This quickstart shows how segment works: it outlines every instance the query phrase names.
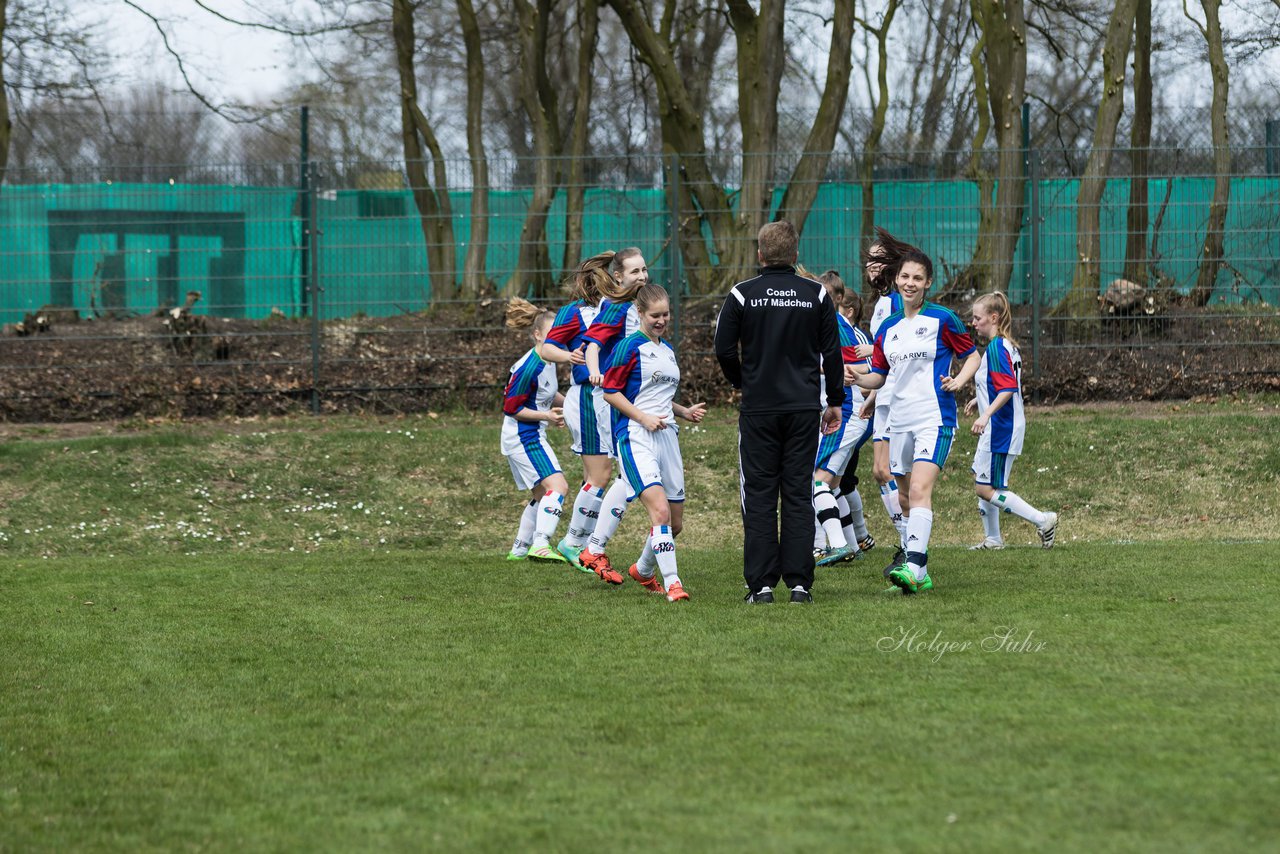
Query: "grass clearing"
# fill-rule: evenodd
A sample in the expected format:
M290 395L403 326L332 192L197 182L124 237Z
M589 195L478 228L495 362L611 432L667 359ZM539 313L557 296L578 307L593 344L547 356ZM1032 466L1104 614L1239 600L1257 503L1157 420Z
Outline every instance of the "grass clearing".
M939 589L913 598L884 594L882 545L870 559L819 574L815 607L742 605L732 432L727 413L682 438L692 484L715 487L691 496L679 560L694 601L674 607L629 584L611 589L580 573L501 562L519 506L488 421L463 415L378 422L355 419L150 427L120 435L13 437L0 447L0 721L0 850L350 849L1164 851L1266 849L1280 835L1280 739L1274 726L1280 550L1274 470L1234 464L1269 446L1277 415L1273 402L1164 412L1039 411L1014 484L1035 502L1065 507L1059 547L972 554L962 547L980 532L965 476L971 444L954 452L930 561ZM643 525L631 513L619 534L618 558L631 553ZM1097 448L1126 448L1129 460L1108 460ZM867 495L874 533L888 527Z

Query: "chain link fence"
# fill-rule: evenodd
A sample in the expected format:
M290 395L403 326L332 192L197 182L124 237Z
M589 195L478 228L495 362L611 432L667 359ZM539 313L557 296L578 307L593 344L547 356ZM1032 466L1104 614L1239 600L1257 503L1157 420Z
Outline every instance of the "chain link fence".
M1162 396L1279 387L1280 365L1271 355L1280 339L1280 139L1275 121L1249 119L1250 138L1233 137L1228 175L1218 175L1211 146L1181 145L1109 152L1105 186L1081 218L1082 179L1090 151L1038 147L1036 132L1018 152L932 152L906 148L834 153L804 180L796 178L803 156L718 154L703 159L631 153L556 160L547 171L529 157L489 157L487 186L477 186L472 162L463 156L425 165L432 191L412 192L390 131L371 135L322 113L275 116L273 125L241 129L234 151L256 153L244 162L202 161L216 133L172 125L173 138L128 162L103 160L128 146L58 156L32 133L0 191L0 417L17 420L359 409L406 411L449 405L493 406L509 365L529 343L502 330L503 299L518 294L552 305L559 300L558 282L582 258L606 249L640 246L655 279L670 290L689 394L714 400L729 398L710 353L712 323L727 286L753 273L755 227L778 213L803 220L801 261L816 272L835 268L853 283L871 221L928 252L936 264L934 296L964 314L973 295L995 285L1016 303L1030 391L1040 400ZM1097 253L1081 287L1080 228L1097 228ZM1019 193L1004 197L996 180L1003 163L1015 162ZM1206 260L1206 243L1221 207L1222 253ZM1007 247L993 254L979 251L983 238ZM1139 233L1131 223L1136 209L1146 214Z

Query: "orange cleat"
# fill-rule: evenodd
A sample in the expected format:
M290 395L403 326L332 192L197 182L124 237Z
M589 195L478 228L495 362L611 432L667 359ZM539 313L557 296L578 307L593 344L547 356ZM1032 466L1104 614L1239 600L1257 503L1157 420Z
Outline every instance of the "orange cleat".
M684 589L680 581L675 581L667 589L666 594L668 601L672 602L689 600L690 596Z
M656 575L647 578L639 573L637 564L633 564L629 570L630 577L648 591L655 593L664 593L661 583L656 579Z
M579 559L582 567L595 573L599 578L608 583L619 585L623 583L623 577L614 570L606 554L596 554L586 550L580 553Z

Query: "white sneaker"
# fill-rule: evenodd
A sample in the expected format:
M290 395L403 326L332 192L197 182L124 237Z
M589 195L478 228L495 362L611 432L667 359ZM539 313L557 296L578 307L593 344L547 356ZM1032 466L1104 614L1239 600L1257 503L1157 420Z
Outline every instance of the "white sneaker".
M987 536L982 542L969 547L969 550L1001 550L1005 548L1005 544L1003 540L998 540Z
M1058 514L1054 512L1045 512L1046 520L1044 525L1037 528L1038 533L1041 541L1042 548L1049 549L1053 547L1056 534L1056 529L1058 522Z

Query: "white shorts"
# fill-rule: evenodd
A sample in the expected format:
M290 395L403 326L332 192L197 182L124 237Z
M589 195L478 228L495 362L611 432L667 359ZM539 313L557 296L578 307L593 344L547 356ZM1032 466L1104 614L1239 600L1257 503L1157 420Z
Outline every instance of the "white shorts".
M896 477L910 473L914 462L921 461L934 463L941 469L945 464L951 448L955 428L934 425L920 428L894 430L890 435L890 470Z
M628 502L654 484L662 486L669 502L683 502L685 498L685 485L682 458L678 440L678 430L672 426L653 432L647 431L635 424L635 429L617 442L617 455L621 463L622 474L629 486Z
M1005 489L1010 481L1011 471L1018 454L992 454L990 448L990 440L985 442L980 441L973 460L972 469L977 484L988 485L997 490Z
M544 439L523 443L521 447L516 453L506 455L508 460L516 486L522 490L530 490L546 478L561 471L555 452Z
M840 430L830 435L819 434L819 443L815 471L821 469L838 476L843 476L854 451L864 444L869 435L870 422L858 418L856 414L841 424Z
M612 418L612 409L605 400L600 390L589 384L571 386L565 396L563 414L572 439L571 452L580 455L614 456L611 432Z
M873 441L879 442L884 441L888 441L889 437L888 425L889 421L889 405L876 405L874 413Z

